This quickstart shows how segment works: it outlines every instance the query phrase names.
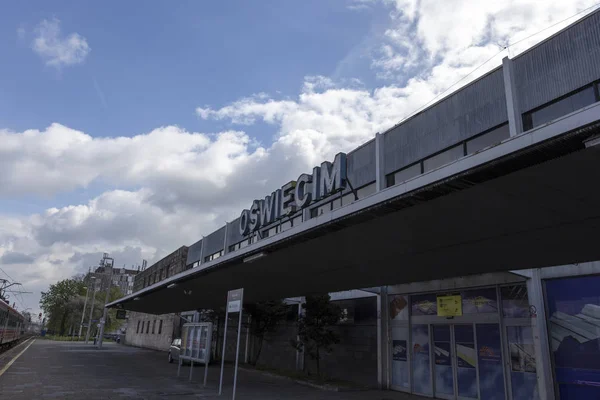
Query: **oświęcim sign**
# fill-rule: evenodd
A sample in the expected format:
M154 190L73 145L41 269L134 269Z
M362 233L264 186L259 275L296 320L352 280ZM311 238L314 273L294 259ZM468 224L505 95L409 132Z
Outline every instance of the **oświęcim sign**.
M287 217L315 202L345 189L347 184L346 153L338 153L335 157L333 163L325 161L319 166L313 168L313 174L301 174L296 181L289 182L263 199L254 201L250 209L243 210L240 216L240 234L245 236L282 218Z

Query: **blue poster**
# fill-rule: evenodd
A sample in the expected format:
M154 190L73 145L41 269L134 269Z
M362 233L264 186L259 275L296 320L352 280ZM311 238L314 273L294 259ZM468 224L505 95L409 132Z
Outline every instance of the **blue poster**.
M600 398L600 276L581 277L549 280L545 282L549 320L548 324L550 332L555 368L555 374L562 400L589 398Z
M407 361L407 344L406 340L393 340L393 361Z
M500 328L498 324L477 324L476 329L478 349L479 375L480 394L482 400L505 400L504 376L503 371Z
M413 346L412 350L413 368L413 391L422 394L432 394L432 385L430 365L429 331L428 329L428 325L412 325L412 340Z

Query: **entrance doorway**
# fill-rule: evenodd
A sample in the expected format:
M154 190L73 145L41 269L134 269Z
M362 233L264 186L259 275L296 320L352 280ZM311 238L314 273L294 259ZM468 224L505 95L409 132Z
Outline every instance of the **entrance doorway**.
M478 399L478 369L477 350L474 324L436 324L431 326L432 333L431 342L434 361L433 387L434 391L434 397L446 399Z

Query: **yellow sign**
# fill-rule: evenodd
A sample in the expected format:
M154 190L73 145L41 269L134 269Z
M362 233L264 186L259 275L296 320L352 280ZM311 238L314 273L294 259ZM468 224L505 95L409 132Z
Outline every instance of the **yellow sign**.
M462 316L462 303L460 295L452 295L448 296L437 296L437 315L444 317L458 316Z

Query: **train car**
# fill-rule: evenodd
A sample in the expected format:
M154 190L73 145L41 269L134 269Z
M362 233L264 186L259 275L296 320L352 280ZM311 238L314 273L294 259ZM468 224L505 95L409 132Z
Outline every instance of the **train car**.
M22 338L25 319L24 316L17 311L4 301L0 299L0 347L12 344Z

